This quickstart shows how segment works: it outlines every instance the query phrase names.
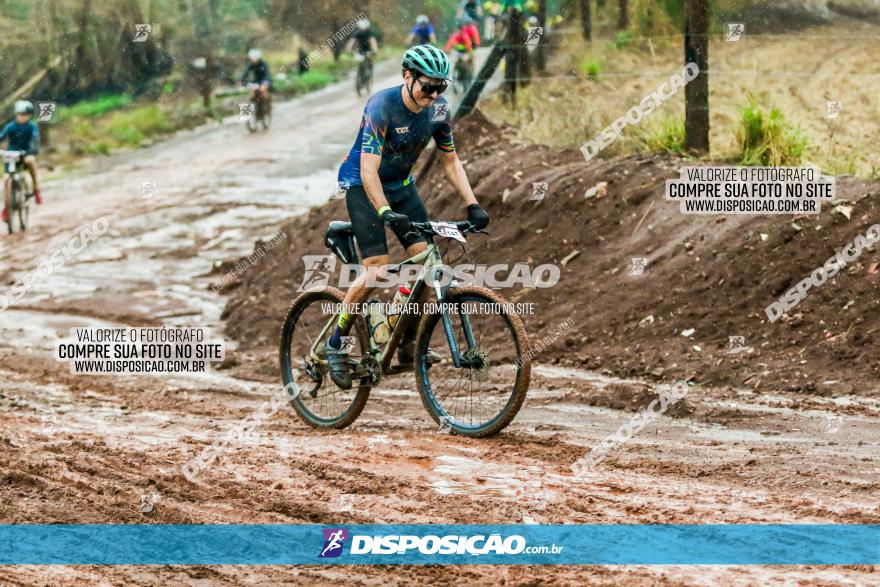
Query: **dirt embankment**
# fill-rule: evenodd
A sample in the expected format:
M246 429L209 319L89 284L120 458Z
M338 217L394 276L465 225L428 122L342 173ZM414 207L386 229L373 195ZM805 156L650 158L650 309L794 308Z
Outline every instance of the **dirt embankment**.
M721 7L723 18L737 18L741 22L747 23L749 27L758 30L778 30L788 32L794 28L807 27L838 22L845 22L849 19L877 22L880 18L880 3L876 0L761 0L739 8Z
M531 267L568 258L557 286L545 289L505 290L503 295L520 302L534 302L534 314L523 318L534 344L570 317L575 325L537 354L536 362L578 365L609 373L667 381L686 376L707 384L745 385L760 391L789 390L828 395L851 393L879 395L880 368L876 355L880 317L878 249L869 250L775 323L769 323L763 309L880 219L880 183L847 178L838 180L838 198L852 209L849 220L826 203L819 216L686 216L663 198L664 180L675 176L686 161L672 156L633 156L585 163L580 153L518 143L510 129L493 125L478 113L457 126L457 145L478 198L491 216L490 236L472 236L468 243L473 263L528 262ZM303 254L327 254L322 241L329 220L348 219L343 201L333 201L285 224L288 239L231 285L231 297L224 313L228 334L242 343L242 352L259 356L262 373L273 375L274 347L281 321L303 278ZM430 214L437 219L461 218L464 209L436 167L420 188ZM631 257L647 257L648 265L643 276L630 276ZM533 181L550 185L543 201L531 200ZM744 336L744 351L730 354L730 336Z

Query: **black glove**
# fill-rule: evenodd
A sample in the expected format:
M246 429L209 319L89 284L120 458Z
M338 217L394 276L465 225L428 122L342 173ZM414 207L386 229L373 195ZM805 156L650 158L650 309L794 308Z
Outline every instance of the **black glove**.
M410 220L406 215L397 213L387 209L380 217L386 226L390 227L393 232L399 237L403 237L410 232L411 227Z
M490 221L489 215L477 204L472 204L467 207L468 221L472 223L477 230L481 230L488 226Z

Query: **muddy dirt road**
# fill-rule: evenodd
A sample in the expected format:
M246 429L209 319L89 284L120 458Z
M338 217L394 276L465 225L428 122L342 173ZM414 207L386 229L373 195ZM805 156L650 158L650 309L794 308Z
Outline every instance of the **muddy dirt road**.
M233 446L192 484L181 475L180 466L262 403L279 386L275 379L240 368L177 376L76 376L53 358L54 342L72 327L111 325L177 325L210 328L220 337L224 299L210 290L212 266L251 252L256 240L270 240L284 220L328 199L338 161L348 148L361 113L349 82L286 104L277 104L272 131L251 135L236 121L195 130L144 150L96 162L44 188L48 203L35 212L33 230L0 240L0 276L7 287L67 242L82 225L106 216L110 230L50 277L38 281L23 300L0 314L0 523L822 523L880 523L880 465L877 461L880 401L860 396L827 398L788 392L758 395L742 389L692 387L676 417L662 416L613 452L592 477L576 478L568 467L627 420L657 385L553 366L537 356L529 398L511 427L497 438L477 441L443 434L424 412L411 376L394 376L375 389L364 413L352 429L318 434L298 420L291 409L282 409L247 441ZM1 582L9 585L174 584L448 584L868 584L880 581L876 568L664 567L395 567L27 567L4 567ZM141 182L156 182L154 197L141 198ZM140 512L145 495L153 505L152 512ZM382 76L392 84L393 65Z

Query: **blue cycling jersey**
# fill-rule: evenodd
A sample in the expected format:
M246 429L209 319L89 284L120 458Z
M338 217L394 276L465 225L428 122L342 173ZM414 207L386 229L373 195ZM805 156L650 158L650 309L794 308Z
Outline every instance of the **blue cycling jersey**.
M430 43L432 35L434 35L434 27L429 23L422 25L416 25L411 31L417 41L421 44L426 44Z
M31 119L23 124L12 119L0 132L0 141L8 138L8 150L23 151L29 154L36 154L39 150L39 133L38 126Z
M389 189L395 189L413 182L411 172L419 156L433 136L438 149L445 152L455 151L451 125L452 114L448 103L442 95L438 97L432 106L417 113L411 111L404 105L401 85L377 92L367 102L358 134L348 155L343 161L338 174L339 185L343 190L362 183L360 172L360 153L376 154L382 157L379 169L379 176L383 186Z

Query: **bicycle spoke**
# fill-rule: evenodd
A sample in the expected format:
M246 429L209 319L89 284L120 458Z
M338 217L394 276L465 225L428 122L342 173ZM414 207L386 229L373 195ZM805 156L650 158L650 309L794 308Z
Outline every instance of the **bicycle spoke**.
M321 310L322 304L336 299L316 297L308 301L297 315L286 351L290 367L294 371L288 375L299 385L301 392L295 402L299 411L308 415L310 423L325 421L328 427L349 412L359 393L360 386L356 382L352 389L344 390L336 386L329 376L329 367L326 360L315 359L312 350L313 346L322 355L325 341L317 339L321 333L328 334L325 330L332 317L324 314ZM362 336L356 325L351 334L355 336L355 346L350 356L356 360L362 358L364 353Z
M481 308L487 307L491 299L476 294L458 299L459 305L450 313L449 318L458 322L453 331L463 359L479 367L464 367L457 369L451 365L451 355L442 368L437 365L425 370L423 375L430 399L437 407L440 414L449 414L457 428L478 429L493 423L507 407L517 389L517 383L520 372L514 362L517 357L516 336L511 325L502 314L482 312ZM435 349L449 346L441 319L437 319L434 323L428 346ZM473 338L474 346L467 346L468 327ZM466 309L472 303L476 305L477 311L471 312Z

